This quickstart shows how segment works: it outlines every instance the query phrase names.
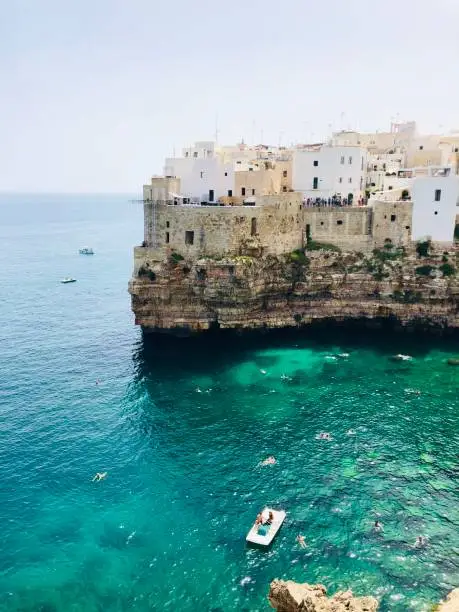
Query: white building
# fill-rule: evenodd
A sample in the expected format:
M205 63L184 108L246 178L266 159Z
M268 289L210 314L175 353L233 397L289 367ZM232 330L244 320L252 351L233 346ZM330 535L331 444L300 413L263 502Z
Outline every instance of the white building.
M454 239L454 232L456 215L459 211L458 205L459 191L459 178L453 171L452 167L433 167L424 169L427 173L423 176L418 172L412 183L413 216L412 223L412 240L420 240L428 238L435 242L452 243Z
M303 193L305 198L322 198L326 199L336 196L349 199L358 200L363 193L366 185L365 179L367 163L366 158L367 154L365 148L358 146L343 146L315 145L308 147L296 149L293 153L292 176L292 188Z
M164 176L174 176L181 179L181 195L198 201L209 202L216 202L221 196L231 196L234 185L234 164L222 156L213 142L198 142L192 147L183 149L183 157L166 158L164 170Z

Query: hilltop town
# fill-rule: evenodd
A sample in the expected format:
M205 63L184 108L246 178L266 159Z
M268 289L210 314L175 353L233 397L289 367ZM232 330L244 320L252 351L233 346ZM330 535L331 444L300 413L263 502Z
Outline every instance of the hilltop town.
M146 330L182 332L221 328L265 328L304 325L318 319L392 319L402 326L425 325L441 328L458 328L455 236L457 229L459 186L459 134L419 136L414 122L392 125L389 132L366 134L350 131L334 133L328 142L282 147L259 145L218 146L215 142L200 142L183 150L182 157L166 158L163 175L153 177L143 190L145 228L143 244L134 250L134 272L130 287L136 322Z

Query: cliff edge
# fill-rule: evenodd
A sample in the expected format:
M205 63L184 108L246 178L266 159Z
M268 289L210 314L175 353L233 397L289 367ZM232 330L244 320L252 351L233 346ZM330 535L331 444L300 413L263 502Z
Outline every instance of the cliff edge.
M216 258L204 257L194 260L186 260L177 252L156 251L145 247L135 248L135 271L129 286L136 321L144 330L174 333L191 333L214 329L269 329L305 326L315 321L326 320L342 321L360 319L374 321L389 320L396 326L404 328L419 327L443 330L459 328L459 306L458 253L453 249L437 252L431 251L423 255L387 244L387 248L376 249L370 254L355 252L341 252L337 249L300 250L280 256L258 254Z
M336 593L333 597L327 597L326 592L326 588L322 585L299 584L291 581L274 580L271 584L268 598L271 605L279 612L375 612L378 608L378 603L376 599L372 597L354 597L352 591L340 592Z

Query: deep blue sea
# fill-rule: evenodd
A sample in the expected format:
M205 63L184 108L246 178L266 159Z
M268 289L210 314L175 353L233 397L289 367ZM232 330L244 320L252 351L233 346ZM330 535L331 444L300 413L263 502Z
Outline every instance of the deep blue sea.
M269 582L276 577L326 585L331 592L344 588L379 597L382 612L425 611L459 583L459 368L446 365L446 359L459 354L459 346L452 340L351 331L344 333L332 330L249 338L225 337L212 341L143 339L131 313L127 284L132 270L132 247L143 239L142 207L127 201L134 196L13 196L0 196L0 273L2 297L0 311L0 606L1 612L266 611ZM269 550L247 548L244 537L264 503L287 510L287 520ZM392 362L393 353L409 353L412 361ZM79 246L93 246L95 256L78 255ZM300 550L294 538L303 533L308 547ZM423 548L413 547L418 534L428 538ZM259 466L269 454L277 459L276 465ZM95 472L108 472L104 481L92 482ZM67 275L78 279L73 285L59 283ZM330 432L331 440L316 439L320 432ZM382 521L383 531L373 531L374 520Z

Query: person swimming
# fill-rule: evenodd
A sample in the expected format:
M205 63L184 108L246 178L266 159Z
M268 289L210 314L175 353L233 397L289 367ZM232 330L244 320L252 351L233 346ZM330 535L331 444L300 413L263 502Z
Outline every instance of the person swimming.
M326 432L320 432L316 437L316 439L323 440L331 441L332 439L330 433Z
M424 536L417 536L414 546L414 547L419 548L421 548L427 545L427 538Z
M296 538L296 540L301 548L306 548L306 545L305 538L303 535L299 534Z
M379 532L383 531L383 527L382 523L378 520L376 520L374 524L374 531Z
M268 457L259 464L263 466L269 465L273 465L277 462L274 456L270 456Z
M106 478L107 474L107 472L104 472L100 473L96 473L92 480L92 482L98 482Z

